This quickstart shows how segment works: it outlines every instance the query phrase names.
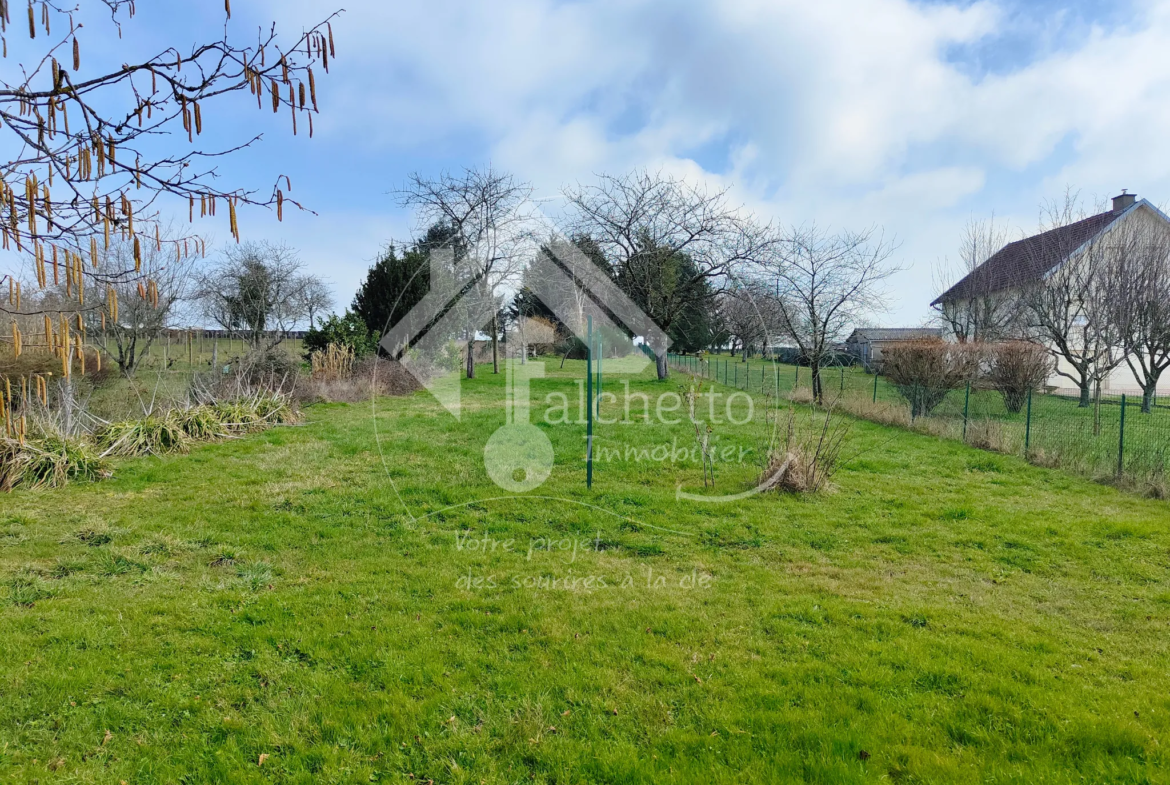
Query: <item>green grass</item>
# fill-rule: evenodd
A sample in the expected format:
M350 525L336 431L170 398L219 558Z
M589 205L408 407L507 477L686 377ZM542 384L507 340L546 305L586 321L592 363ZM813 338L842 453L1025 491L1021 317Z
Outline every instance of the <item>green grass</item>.
M1117 473L1120 438L1121 395L1102 395L1101 406L1080 407L1077 397L1041 393L1033 396L1030 430L1026 411L1008 412L999 391L975 387L968 400L963 389L951 391L917 427L961 441L964 437L964 411L968 425L967 438L993 441L1005 452L1024 455L1026 446L1031 457L1046 465L1055 465L1094 479L1111 479ZM1123 464L1125 478L1139 486L1148 482L1164 488L1170 465L1170 406L1163 397L1149 414L1140 413L1140 396L1127 397ZM740 357L713 354L702 364L694 357L676 358L674 362L712 379L753 392L787 395L797 388L808 390L812 382L809 368L755 359L744 363ZM839 395L882 405L910 414L907 400L883 377L875 377L857 366L825 368L822 373L825 392L829 400Z
M305 424L195 448L189 455L125 460L109 482L0 497L0 781L154 782L866 782L1165 782L1170 740L1170 514L1167 505L953 442L863 422L855 423L835 492L814 497L768 496L718 506L675 500L676 486L702 494L700 464L613 460L598 465L594 490L584 489L583 428L540 425L558 449L554 473L534 498L506 498L485 476L482 447L504 420L502 378L481 367L480 378L464 385L462 423L424 394L367 405L313 407ZM598 444L621 455L694 441L688 426L632 424L598 427ZM758 473L760 425L714 428L720 444L749 451L745 462L718 465L716 494L742 491ZM549 379L533 381L533 421L540 424L548 393L575 394L581 363L548 363ZM653 394L680 388L642 377L630 389Z

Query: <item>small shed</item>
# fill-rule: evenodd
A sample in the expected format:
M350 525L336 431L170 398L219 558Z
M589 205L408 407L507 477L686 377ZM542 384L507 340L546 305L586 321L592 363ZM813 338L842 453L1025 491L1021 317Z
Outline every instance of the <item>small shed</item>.
M858 328L850 335L845 344L849 352L868 370L873 370L880 362L883 348L902 342L926 340L942 340L944 331L940 328Z

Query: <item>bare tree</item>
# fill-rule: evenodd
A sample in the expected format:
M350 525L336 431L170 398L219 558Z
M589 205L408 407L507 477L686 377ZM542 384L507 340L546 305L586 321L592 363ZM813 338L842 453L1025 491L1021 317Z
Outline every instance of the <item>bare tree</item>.
M814 398L823 404L824 393L821 381L820 368L833 349L833 344L843 338L848 327L865 314L883 309L884 301L880 284L898 269L889 262L895 247L875 229L831 235L812 224L793 229L778 245L774 254L761 265L762 273L769 278L776 291L779 304L778 317L782 330L796 345L811 367Z
M686 312L693 310L726 285L729 272L738 265L762 258L774 237L739 208L729 204L726 190L711 191L659 173L638 170L623 176L602 176L596 185L569 187L565 192L571 211L567 235L591 238L613 266L621 289L666 333ZM650 346L657 358L658 379L668 378L667 346Z
M1039 280L1025 287L1022 295L1032 336L1045 344L1055 359L1055 373L1073 382L1080 390L1080 407L1090 406L1093 387L1100 384L1121 361L1123 354L1106 295L1109 272L1115 255L1106 234L1101 233L1093 218L1086 217L1075 194L1069 192L1062 201L1051 203L1045 207L1041 233L1023 245L1029 266L1043 272Z
M499 303L495 303L501 286L516 281L522 269L526 252L530 250L532 225L531 202L532 187L509 174L487 167L466 169L458 175L444 173L436 178L427 178L415 172L398 192L400 205L417 210L421 227L427 228L439 223L447 225L451 233L449 245L456 283L474 291L481 304L494 303L493 307L467 307L470 320L464 327L469 344L466 362L466 377L475 378L474 347L475 334L488 325L478 322L479 315L489 314L494 373L499 373Z
M1017 293L1002 289L984 263L1007 245L1009 232L992 217L987 220L970 219L964 227L959 246L959 263L956 267L945 260L934 268L934 280L938 298L932 305L944 327L961 343L972 341L992 342L1015 337L1020 331L1021 304Z
M211 268L198 276L197 290L205 315L226 330L244 336L254 351L265 352L279 344L293 327L307 317L305 287L312 278L301 273L302 265L294 250L282 244L248 242L238 245L229 246Z
M778 324L777 301L767 286L761 282L749 279L736 278L717 298L717 306L720 323L724 333L730 338L732 354L737 348L746 362L749 352L755 347L764 348L771 334L775 331Z
M330 287L323 281L313 276L305 276L299 286L303 303L302 307L308 320L310 329L315 329L315 322L317 316L331 310L334 305L334 299Z
M1142 412L1151 413L1159 381L1163 373L1170 365L1170 232L1158 222L1139 220L1139 215L1128 217L1124 225L1111 230L1108 241L1112 263L1105 279L1105 300L1108 304L1108 312L1127 364L1143 391Z
M176 259L172 254L156 245L152 245L141 252L141 270L151 283L149 289L133 280L122 280L111 284L104 290L93 290L91 299L98 304L99 310L89 316L91 332L97 335L100 347L116 361L120 371L127 376L133 375L153 344L170 325L177 311L192 295L192 272L195 265L194 257ZM115 240L108 249L100 253L103 265L113 269L125 269L133 264L133 248L130 240ZM165 229L162 236L168 236L172 233Z
M551 344L555 342L557 334L556 326L545 317L519 315L513 322L509 337L509 342L515 341L519 349L522 364L526 364L530 344Z

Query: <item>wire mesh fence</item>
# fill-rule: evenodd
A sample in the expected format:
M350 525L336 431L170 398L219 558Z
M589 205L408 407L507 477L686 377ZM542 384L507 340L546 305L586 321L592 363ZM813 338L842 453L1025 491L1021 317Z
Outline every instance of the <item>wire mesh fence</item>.
M1170 459L1170 399L1153 399L1144 411L1140 395L1095 393L1084 403L1077 391L1006 393L975 382L958 388L940 389L916 385L900 386L856 366L820 367L817 375L824 403L865 419L960 441L985 449L1023 456L1035 464L1064 469L1095 478L1116 478L1165 490ZM692 356L670 355L671 366L712 381L748 392L809 402L813 400L814 372L810 367L723 355Z

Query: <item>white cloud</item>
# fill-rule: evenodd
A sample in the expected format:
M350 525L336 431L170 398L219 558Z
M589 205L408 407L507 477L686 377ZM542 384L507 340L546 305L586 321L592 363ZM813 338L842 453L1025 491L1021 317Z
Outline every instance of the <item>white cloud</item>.
M432 0L421 4L358 0L335 27L341 56L327 94L330 133L393 157L402 174L413 168L411 155L443 149L442 160L473 164L488 159L533 180L545 195L593 173L647 165L718 183L734 182L743 201L788 223L814 219L830 225L883 223L899 234L910 271L900 279L901 317L912 321L926 311L930 262L952 251L959 225L970 213L1034 215L1036 202L1071 184L1089 193L1108 193L1124 186L1160 200L1170 198L1170 1L1139 4L1126 28L1093 31L1072 50L1054 51L1012 71L980 77L949 59L952 48L996 36L1011 17L992 2L920 5L906 0L597 0L593 2ZM266 13L301 23L321 14L318 1L273 2Z

